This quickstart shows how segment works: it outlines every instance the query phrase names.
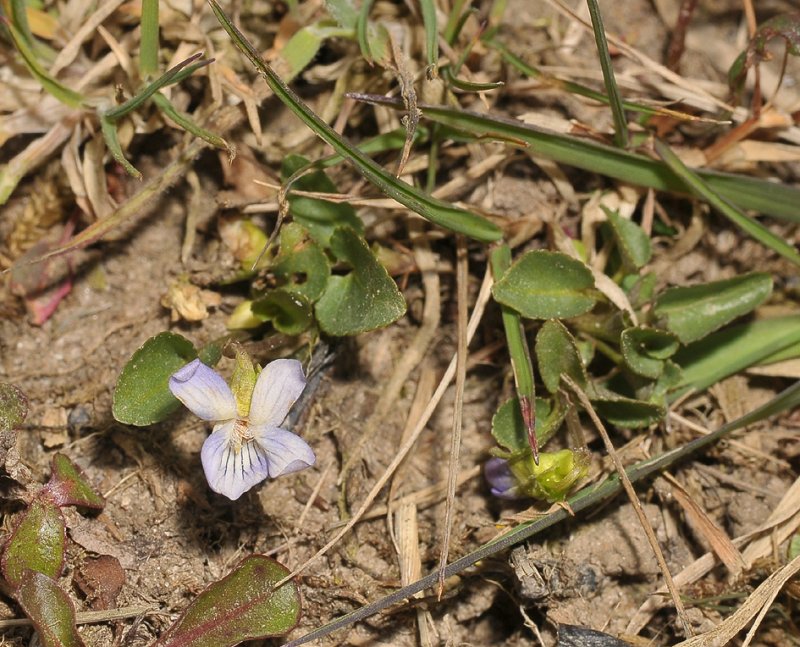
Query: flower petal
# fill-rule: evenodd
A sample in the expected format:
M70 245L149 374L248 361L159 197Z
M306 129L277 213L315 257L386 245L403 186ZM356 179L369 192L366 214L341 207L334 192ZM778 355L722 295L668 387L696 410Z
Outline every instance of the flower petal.
M496 457L492 457L485 463L484 470L485 477L490 486L492 494L500 498L513 500L519 498L517 491L517 483L511 471L507 460Z
M273 478L301 470L314 465L316 460L315 454L309 445L297 435L284 429L276 427L265 427L261 429L250 427L255 436L255 441L265 451L268 464L269 476Z
M267 364L258 377L253 393L250 407L249 418L252 425L270 427L276 427L284 421L291 407L300 395L305 387L306 381L300 362L292 359L278 359Z
M168 385L172 394L197 416L206 420L228 420L236 417L236 404L233 394L223 378L212 369L202 363L199 359L195 359L174 373L169 379Z
M232 438L235 422L231 421L218 426L202 445L201 459L207 480L212 490L233 500L237 499L244 493L265 479L269 474L267 453L257 442L250 441L240 444L238 439Z

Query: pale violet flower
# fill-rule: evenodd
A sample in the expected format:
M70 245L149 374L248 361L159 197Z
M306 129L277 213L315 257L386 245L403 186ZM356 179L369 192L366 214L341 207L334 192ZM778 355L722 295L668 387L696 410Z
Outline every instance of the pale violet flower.
M201 458L206 477L212 490L234 500L268 477L273 478L301 470L315 464L315 454L308 444L297 435L279 426L305 387L306 382L300 362L290 359L280 359L267 364L257 377L250 397L249 388L245 398L237 397L220 375L197 358L173 374L169 380L169 387L174 396L198 417L215 423L212 433L203 444Z

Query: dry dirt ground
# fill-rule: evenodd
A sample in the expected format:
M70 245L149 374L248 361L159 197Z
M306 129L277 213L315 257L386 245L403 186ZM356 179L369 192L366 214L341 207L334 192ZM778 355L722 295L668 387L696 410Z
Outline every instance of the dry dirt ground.
M108 503L96 518L68 513L70 549L65 582L85 580L86 564L100 554L116 557L126 576L115 606L150 606L144 615L80 627L86 645L147 645L162 632L191 599L248 553L268 553L291 568L303 564L353 511L394 456L423 371L440 376L455 350L455 314L452 240L445 238L433 246L442 270L442 321L423 366L414 371L378 430L373 430L343 487L336 485L344 462L361 441L364 425L393 369L419 327L420 281L413 271L403 282L411 313L392 327L333 344L334 359L305 408L297 429L317 452L316 468L268 482L232 503L208 490L198 455L208 429L186 412L146 429L116 424L111 415L111 393L121 367L147 338L164 330L176 330L200 345L225 333L225 319L242 295L235 288L219 290L222 300L201 323L174 323L160 300L170 283L182 276L206 286L233 263L218 241L215 204L223 183L219 158L207 152L197 162L201 200L185 182L177 185L131 224L74 257L75 287L44 326L31 326L19 302L7 295L0 324L0 376L25 391L32 407L17 446L34 483L47 480L51 454L62 451L78 464ZM393 610L319 642L324 645L419 645L417 618L427 622L436 645L554 645L556 624L584 625L620 636L641 604L660 586L659 569L629 505L621 498L448 581L444 597ZM671 473L729 536L738 538L763 522L799 474L798 416L792 415L740 433ZM303 617L292 638L400 587L401 575L385 513L362 523L299 580L304 603ZM464 400L463 473L473 470L489 456L491 415L512 389L497 310L491 305L475 340ZM657 255L664 282L719 278L755 268L788 274L785 266L715 218L681 258ZM578 213L528 159L518 159L485 178L464 198L493 212L535 223L544 211L577 221ZM684 74L721 82L742 21L739 2L703 1L688 35ZM458 489L451 557L458 558L496 535L511 516L525 513L526 505L493 500L480 475L473 475ZM673 573L709 549L703 535L687 520L667 481L658 479L638 491ZM681 413L709 429L763 402L789 383L781 377L735 377L682 405ZM397 497L445 482L453 406L451 388L395 483ZM694 630L708 629L739 604L771 569L769 555L758 569L730 583L719 568L684 592ZM635 1L603 4L608 29L654 58L661 58L670 28L663 20L675 3ZM547 48L548 37L538 27L550 11L520 0L509 2L509 21L500 33L535 60L574 66L595 54L586 33L568 63ZM568 97L531 94L511 78L504 110L514 115L539 109L607 128L607 112ZM444 510L441 489L418 504L419 556L424 574L437 565ZM694 439L698 432L675 422L644 433L615 436L630 461ZM797 645L796 602L785 595L763 624L756 645ZM679 635L669 603L650 620L641 636L666 645ZM180 261L188 208L196 210L198 235L187 263ZM29 198L29 184L3 215L6 236ZM159 167L164 150L142 150L137 162L147 175ZM485 263L480 246L471 249L473 293L477 291ZM30 645L29 628L4 629L2 644ZM388 227L367 211L370 234L402 235L402 224ZM571 172L569 180L581 196L600 184L598 179ZM271 355L264 341L245 342L254 358L264 363ZM690 205L676 202L676 224L689 227ZM92 597L71 584L79 609L92 609ZM0 597L0 618L19 617L17 607ZM587 444L601 466L600 442L587 427ZM765 11L771 15L789 3L770 2ZM18 508L5 506L5 530ZM233 363L224 358L219 370L227 374ZM275 127L291 119L280 111ZM375 508L386 504L385 490Z

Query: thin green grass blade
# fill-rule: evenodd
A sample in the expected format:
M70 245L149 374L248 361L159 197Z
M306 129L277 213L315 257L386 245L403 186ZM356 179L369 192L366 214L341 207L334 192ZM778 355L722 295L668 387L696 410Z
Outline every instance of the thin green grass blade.
M159 31L159 0L142 0L141 22L140 26L141 36L139 62L139 69L142 79L150 79L158 73Z
M535 430L535 386L532 361L528 344L525 336L521 317L516 311L509 307L501 304L502 319L508 347L522 419L527 430L529 443L533 452L534 462L539 465L537 438ZM492 250L490 258L493 276L495 283L500 280L511 265L512 256L510 248L506 243Z
M436 8L433 0L419 0L426 37L426 51L428 66L428 74L432 74L438 64L438 30L436 12Z
M504 82L491 82L481 83L468 81L455 77L448 65L442 68L442 76L447 80L448 84L457 89L466 92L481 92L494 90L504 86Z
M278 77L241 33L237 30L214 0L208 1L220 22L240 49L259 71L278 98L324 141L338 153L353 164L362 175L384 193L435 224L480 241L491 242L499 239L503 233L498 227L484 218L431 197L390 175L386 170L338 135L333 129L306 106L298 96Z
M139 107L161 89L169 85L179 82L204 66L208 65L211 61L194 62L204 54L198 53L176 65L129 100L118 106L105 112L103 116L110 121L115 121Z
M800 315L758 320L721 330L685 347L673 358L682 368L681 380L676 389L668 396L673 401L689 390L701 391L727 377L754 365L779 359L781 351L795 347L800 341Z
M6 18L0 16L0 20L4 23L8 29L13 41L25 64L31 73L46 91L67 106L74 108L80 107L84 102L84 97L79 93L63 85L49 74L38 61L33 51L26 41L22 33Z
M598 51L599 58L615 129L615 143L622 148L626 148L629 143L628 127L619 89L616 83L608 45L605 34L602 18L597 0L587 0L590 15Z
M231 154L235 152L233 147L223 138L211 132L195 123L191 118L176 109L172 103L161 93L157 92L152 96L153 101L165 115L183 129L188 132L202 139L215 147L226 150Z
M455 0L447 20L443 33L444 40L452 47L463 25L462 13L467 0Z
M368 19L374 0L362 0L362 2L356 25L356 36L363 58L372 64L374 60L369 43L368 32L369 19Z
M16 28L21 36L32 50L36 47L36 41L31 30L27 17L26 4L25 0L10 0L10 18L12 23Z
M705 200L735 224L752 237L793 263L800 266L800 256L794 247L759 223L745 214L738 208L725 200L704 182L702 178L688 168L672 150L663 141L655 139L655 150L668 166L692 191L696 195Z
M107 146L113 157L125 170L128 174L137 179L141 179L142 175L127 159L124 155L118 137L115 122L112 121L101 115L99 119L103 136Z
M532 522L527 522L519 525L497 539L446 566L444 570L445 577L456 575L475 564L538 534L562 521L572 518L572 514L593 508L617 495L622 489L619 477L614 475L595 485L590 485L568 499L568 506L561 507ZM632 483L640 481L706 448L732 432L800 405L800 381L758 408L708 434L654 458L639 462L626 469L628 477ZM327 635L339 629L352 625L435 585L439 577L439 569L417 581L335 620L297 639L285 643L283 647L296 647Z
M637 185L678 193L691 192L683 180L661 161L595 142L551 131L515 120L445 107L420 104L419 108L427 119L473 136L499 139L524 148L541 157ZM800 190L787 185L738 175L697 169L696 173L715 193L745 209L750 209L792 222L800 222ZM362 95L351 93L351 97L373 103L402 109L402 103L376 95Z
M528 64L515 54L504 44L496 40L483 38L483 42L500 53L504 60L510 65L526 76L540 80L549 87L560 89L607 105L609 104L609 98L604 94L581 84L550 75ZM682 121L693 122L697 121L717 124L722 123L719 119L698 116L660 106L650 106L623 99L622 104L624 110L649 116L662 115Z

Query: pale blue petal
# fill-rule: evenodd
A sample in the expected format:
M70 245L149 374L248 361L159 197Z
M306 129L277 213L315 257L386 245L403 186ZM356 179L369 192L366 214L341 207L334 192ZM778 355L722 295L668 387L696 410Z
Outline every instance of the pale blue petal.
M255 441L240 442L238 438L233 438L234 420L217 427L204 443L201 452L201 459L207 480L212 490L232 500L236 500L244 493L265 479L269 476L268 458L264 449Z
M259 375L253 393L250 407L249 418L252 425L270 427L276 427L284 421L291 407L298 398L305 387L306 382L300 362L292 359L278 359L266 365Z
M229 387L220 375L197 359L195 359L174 373L169 379L168 385L171 392L179 400L193 413L203 419L213 421L229 420L236 417L236 403L233 395Z
M255 437L255 441L265 451L268 465L269 476L273 478L301 470L314 465L316 460L315 454L309 445L297 435L284 429L276 427L264 427L260 428L250 428Z

